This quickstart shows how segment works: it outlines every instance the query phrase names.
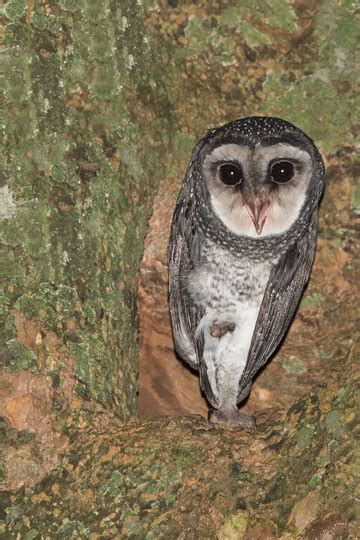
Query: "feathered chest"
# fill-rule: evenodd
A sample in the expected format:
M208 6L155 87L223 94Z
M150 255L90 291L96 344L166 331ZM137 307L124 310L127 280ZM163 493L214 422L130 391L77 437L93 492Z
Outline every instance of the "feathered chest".
M207 239L201 249L201 258L197 266L183 275L183 285L195 303L206 308L212 308L227 309L232 307L236 308L239 303L257 304L261 302L269 277L271 268L276 259L258 262L245 257L239 258L226 249Z

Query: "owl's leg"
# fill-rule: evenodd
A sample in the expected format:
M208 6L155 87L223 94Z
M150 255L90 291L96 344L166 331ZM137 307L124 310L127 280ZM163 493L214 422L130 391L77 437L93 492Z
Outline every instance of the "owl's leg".
M249 415L239 412L238 408L233 406L229 409L221 409L219 410L213 409L209 411L209 421L213 423L224 423L229 425L233 425L241 427L249 427L255 429L256 425L255 420L253 416ZM249 393L251 388L250 382L241 392L237 399L237 404L241 403L242 401L246 399Z
M237 404L245 399L249 393L251 387L250 383L241 393L238 397L238 390L239 386L238 383L232 387L232 382L229 377L222 381L222 388L224 396L220 390L219 394L219 398L222 398L217 409L211 409L209 412L209 421L212 423L218 423L241 427L248 427L254 430L256 427L255 419L253 416L242 413L238 410ZM235 399L235 392L237 397Z
M239 427L248 427L255 431L256 425L255 418L251 415L239 412L238 408L236 407L233 409L219 409L221 410L211 409L209 412L209 421L212 423L216 423Z

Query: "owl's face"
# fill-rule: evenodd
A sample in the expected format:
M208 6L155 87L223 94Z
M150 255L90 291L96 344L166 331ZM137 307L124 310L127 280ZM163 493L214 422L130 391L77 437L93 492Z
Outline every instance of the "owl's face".
M236 234L257 238L282 233L289 229L298 217L305 200L307 191L313 171L313 159L310 149L291 138L270 136L250 145L245 142L219 144L202 155L202 174L210 194L210 202L215 213L229 230Z

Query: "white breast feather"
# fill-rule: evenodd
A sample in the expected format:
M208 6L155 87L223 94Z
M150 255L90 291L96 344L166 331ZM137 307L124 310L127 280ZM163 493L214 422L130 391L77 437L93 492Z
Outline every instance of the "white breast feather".
M200 267L188 276L187 286L194 302L201 305L205 309L205 313L196 330L196 339L202 332L204 337L204 346L203 359L207 368L207 375L214 395L217 401L213 406L226 408L226 402L235 403L237 398L239 381L245 368L253 334L270 271L270 265L266 263L251 264L245 271L251 274L251 279L256 285L254 293L251 297L242 298L240 293L237 298L231 278L222 267L222 279L219 280L219 275L212 274L207 266ZM229 332L220 338L213 337L209 331L215 321L219 324L234 323L235 328L233 332ZM216 286L216 296L221 300L215 306L211 301L212 294ZM229 266L230 273L236 276L236 268Z

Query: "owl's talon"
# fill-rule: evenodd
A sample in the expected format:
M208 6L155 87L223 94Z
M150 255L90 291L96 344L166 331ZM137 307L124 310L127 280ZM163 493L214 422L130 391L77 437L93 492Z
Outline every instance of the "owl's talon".
M236 326L234 322L230 322L222 324L217 321L214 321L209 330L210 335L217 338L221 339L222 337L228 333L233 333L234 331Z
M245 414L238 411L238 409L232 410L224 410L222 411L214 409L209 410L209 421L212 423L216 423L223 424L231 426L239 427L246 427L252 429L254 432L256 429L256 422L254 416Z

